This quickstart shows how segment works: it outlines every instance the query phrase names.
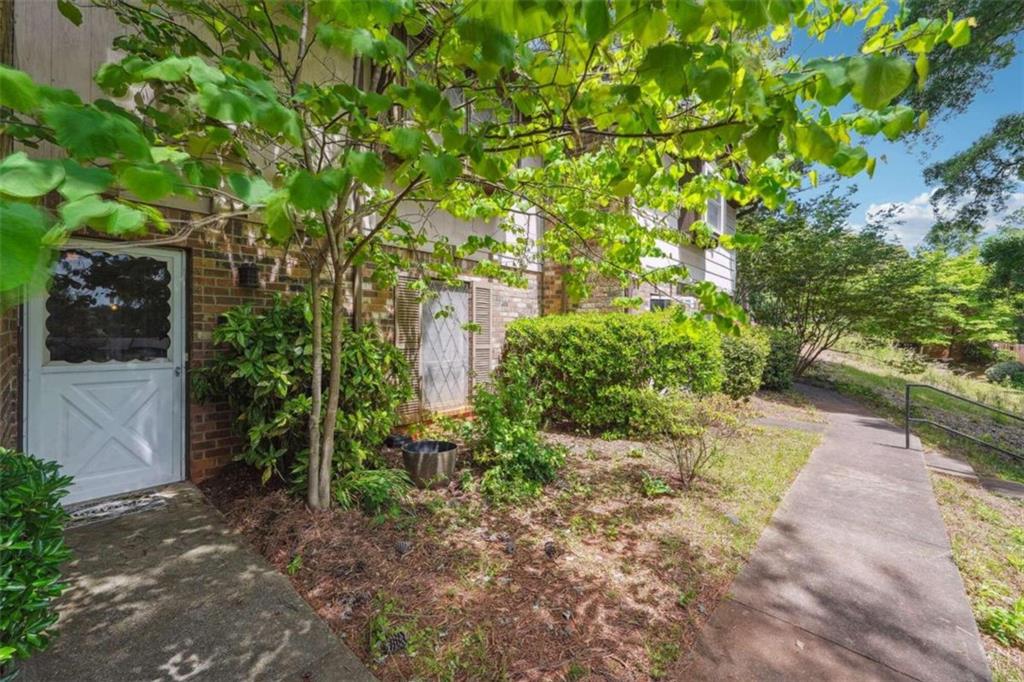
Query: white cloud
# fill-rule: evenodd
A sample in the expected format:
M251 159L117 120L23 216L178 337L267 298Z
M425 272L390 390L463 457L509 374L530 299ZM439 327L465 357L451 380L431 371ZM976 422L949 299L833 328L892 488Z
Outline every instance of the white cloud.
M892 225L891 232L906 248L912 249L919 245L937 219L930 202L931 192L924 192L907 201L899 202L889 202L869 205L865 212L865 222L870 221L873 215L891 207L899 207L901 224ZM1024 192L1013 193L1007 203L1007 211L991 216L984 222L984 233L993 232L1005 216L1024 206Z

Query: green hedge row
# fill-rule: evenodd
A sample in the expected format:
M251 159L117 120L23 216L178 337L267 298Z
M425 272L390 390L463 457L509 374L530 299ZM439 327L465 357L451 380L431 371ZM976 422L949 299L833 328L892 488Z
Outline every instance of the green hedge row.
M769 335L759 328L746 328L740 335L726 335L721 338L721 342L724 364L724 380L721 391L733 399L744 398L752 394L760 387L770 351Z
M505 352L507 357L521 357L531 369L534 384L548 418L556 422L567 422L586 430L603 431L622 427L623 389L637 389L677 387L704 394L720 390L724 379L722 351L718 332L710 325L682 325L668 313L648 313L637 315L622 313L579 313L517 320L508 327Z
M774 389L789 388L800 345L789 332L751 328L736 336L723 336L710 324L682 324L667 312L635 314L617 313L585 313L518 319L507 328L505 357L520 360L530 373L532 385L548 419L588 431L644 437L654 432L662 418L658 391L668 388L680 388L699 394L722 392L737 400L746 397L762 386Z

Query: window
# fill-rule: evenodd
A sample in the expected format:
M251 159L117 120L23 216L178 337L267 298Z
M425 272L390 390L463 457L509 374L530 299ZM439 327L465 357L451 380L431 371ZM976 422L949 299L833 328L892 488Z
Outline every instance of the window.
M50 360L74 363L163 359L168 357L170 322L171 275L166 262L152 258L77 249L62 251L56 264L47 302L46 345Z
M668 296L651 295L649 303L650 311L654 311L666 309L672 305L672 301Z
M711 227L713 231L720 234L724 232L724 204L722 196L721 195L708 201L705 222Z

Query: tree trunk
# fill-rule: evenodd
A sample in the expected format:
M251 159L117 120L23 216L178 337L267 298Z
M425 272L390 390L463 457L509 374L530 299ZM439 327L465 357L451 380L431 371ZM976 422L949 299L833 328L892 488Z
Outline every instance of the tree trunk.
M319 458L322 421L322 396L323 354L321 290L320 278L322 270L322 264L319 255L311 268L310 287L312 319L312 359L311 404L308 427L309 446L308 467L307 504L312 508L321 509L319 494L320 486L320 475Z
M334 271L331 307L331 323L330 366L327 407L323 417L323 429L319 458L319 474L316 509L327 509L331 502L330 490L333 471L333 452L340 391L342 326L346 323L346 315L344 307L344 272Z

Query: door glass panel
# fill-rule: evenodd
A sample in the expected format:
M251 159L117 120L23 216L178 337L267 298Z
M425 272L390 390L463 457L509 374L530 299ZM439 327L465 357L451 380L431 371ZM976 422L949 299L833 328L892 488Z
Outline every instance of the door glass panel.
M63 361L71 363L167 359L170 343L170 315L171 275L166 262L148 257L81 249L71 249L62 252L57 262L47 302L46 343L50 361Z
M421 316L422 325L421 348L421 387L424 406L431 411L463 407L468 403L469 373L469 348L468 333L463 327L469 320L469 300L470 292L468 284L453 288L436 282L431 286L437 296L424 301Z

